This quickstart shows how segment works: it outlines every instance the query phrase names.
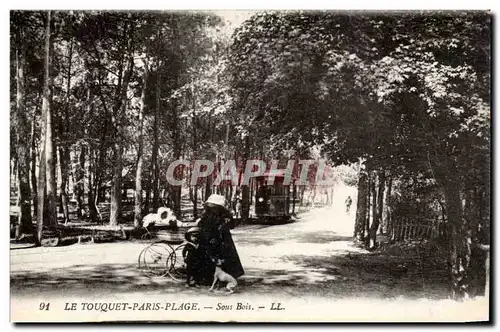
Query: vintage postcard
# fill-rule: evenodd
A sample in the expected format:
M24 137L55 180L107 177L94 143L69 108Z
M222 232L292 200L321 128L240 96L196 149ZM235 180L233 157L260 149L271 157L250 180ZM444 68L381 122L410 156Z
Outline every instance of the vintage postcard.
M10 320L14 322L484 322L490 321L491 83L491 12L485 11L87 11L10 11Z

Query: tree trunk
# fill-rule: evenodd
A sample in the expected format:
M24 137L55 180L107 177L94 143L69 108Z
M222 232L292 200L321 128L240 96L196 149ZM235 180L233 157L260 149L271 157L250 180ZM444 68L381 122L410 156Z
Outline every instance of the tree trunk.
M34 216L38 215L37 214L37 205L38 207L37 198L37 185L36 166L37 162L36 141L36 108L33 115L31 134L31 180L32 190L33 208Z
M46 162L45 158L46 150L46 120L47 108L50 107L49 102L48 83L44 83L44 91L42 105L41 123L40 146L40 155L39 170L37 192L37 228L36 241L37 245L40 245L44 223L47 222L45 217L46 193ZM48 75L46 72L46 77Z
M370 240L370 229L371 211L370 206L371 208L371 202L370 198L371 198L373 183L373 178L370 170L367 167L368 185L367 195L366 198L367 202L366 217L364 227L365 236L364 241L365 247L369 248Z
M52 162L54 166L51 170L54 183L55 208L56 214L56 219L58 211L57 208L57 204L61 202L59 202L59 197L57 194L58 172L56 171L59 163L57 150L58 150L57 140L54 135L57 135L57 129L55 129L54 113L52 113L52 130L53 134L52 143Z
M357 201L356 214L354 236L354 238L363 241L364 239L364 229L366 221L367 204L368 186L367 179L367 175L364 171L360 171L358 183Z
M223 149L223 153L224 163L225 161L226 163L229 158L229 138L230 126L231 116L229 116L229 120L225 127L224 144ZM231 206L232 204L232 190L233 186L231 181L231 183L227 184L224 193L226 198L226 202L227 200ZM217 74L217 81L219 80L219 76ZM252 194L250 194L250 197L252 197Z
M16 193L18 197L18 202L19 200L19 195L18 176L18 170L17 172L18 166L18 159L17 155L14 155L13 158L13 167L11 163L11 178L13 175L14 179L14 186L16 189ZM17 138L16 139L17 141Z
M20 213L18 222L16 228L16 238L20 238L21 234L32 232L31 201L30 176L29 131L27 113L25 106L25 45L22 25L17 31L17 44L16 61L17 65L16 80L17 85L16 108L13 121L16 125L16 152L18 160L18 168L19 190L18 195L20 203Z
M441 157L440 160L433 158L429 158L429 163L436 181L443 189L446 205L446 211L447 221L445 224L447 228L445 232L446 236L445 241L449 254L449 261L451 288L453 298L459 300L468 298L470 293L470 282L471 242L472 244L471 230L464 217L462 206L461 193L461 186L463 183L463 179L460 175L454 162L451 158L446 158Z
M57 148L55 140L54 119L54 115L52 107L53 81L52 74L49 75L50 93L50 106L47 110L46 146L47 188L47 214L51 220L50 224L57 224L57 176L56 172L57 158ZM52 62L53 44L51 38L50 43L50 68L52 68Z
M86 148L83 144L80 147L80 153L77 158L75 154L76 168L76 176L77 186L76 184L77 192L77 215L79 219L85 216L84 197L84 182L85 170Z
M52 51L51 28L51 11L47 11L45 38L44 80L42 109L42 131L40 143L41 147L40 159L38 193L37 231L37 244L39 244L42 237L43 230L43 226L48 226L53 225L57 222L56 218L55 201L55 184L52 175L53 160L52 141L51 109L52 87L51 73L50 73L52 61L51 56Z
M112 181L110 195L110 216L109 225L118 225L120 219L122 215L122 195L121 191L122 187L122 154L123 152L121 144L115 142L113 149L114 157L114 161L112 177ZM118 139L117 137L114 139Z
M103 110L106 112L102 129L100 142L98 150L96 151L95 166L94 188L96 207L101 202L105 201L105 193L104 195L106 189L102 187L103 176L103 172L106 167L106 161L107 153L109 145L108 138L110 129L109 127L110 119L111 115L109 110L106 108ZM102 94L99 95L102 97ZM104 100L103 103L104 106Z
M206 182L204 194L204 200L209 199L207 198L211 195L212 187L212 175L210 175L206 178Z
M67 189L69 174L69 166L68 168L70 158L69 153L69 149L60 145L59 148L59 156L61 172L61 180L60 189L61 201L62 209L64 217L64 222L66 225L69 221L68 198Z
M392 224L390 220L391 218L390 201L392 193L392 178L389 174L389 176L386 182L386 194L384 197L383 207L382 214L382 218L383 230L384 234L387 234L391 233L392 229Z
M181 156L181 145L178 124L179 121L177 113L177 106L175 103L172 108L173 116L173 143L174 157L177 161ZM181 217L181 185L176 185L172 187L171 191L173 210L175 215L179 218ZM177 168L177 175L182 174L182 166Z
M198 199L198 187L196 186L194 186L194 191L193 204L193 215L194 219L197 219L198 213L198 207L197 203Z
M147 84L148 76L149 72L147 60L144 60L144 69L142 89L139 112L138 137L137 162L136 170L135 191L134 223L134 227L138 228L141 224L142 218L142 179L143 157L143 121L145 104Z
M160 109L161 105L160 101L161 95L161 84L160 65L160 61L158 60L157 68L156 93L156 103L154 116L153 129L153 136L152 157L151 161L152 177L152 192L153 198L152 202L153 210L156 211L159 206L159 167L158 162L159 140L159 135L158 130L160 118Z
M382 171L379 171L379 184L377 194L378 192L377 205L377 219L380 225L382 218L384 204L385 185L386 179L384 170L380 170Z
M176 217L180 218L181 216L181 186L172 186L172 200L173 210Z
M378 210L377 199L377 174L374 170L373 173L373 178L371 186L372 210L371 214L372 216L372 222L371 222L369 231L370 233L370 246L372 249L375 245L376 241L376 233L378 229L379 223L378 215L377 214Z
M131 46L131 38L128 38L128 62L126 70L123 76L123 82L119 82L117 89L118 93L115 97L115 103L112 114L112 121L115 132L115 141L113 146L114 154L113 174L111 192L110 220L109 225L117 225L122 216L122 174L123 164L122 160L123 156L123 150L122 123L121 118L127 106L127 93L130 77L132 73L134 61ZM125 38L129 37L125 30L124 34Z
M80 177L79 162L78 157L79 153L78 150L78 146L73 146L73 151L70 152L70 157L72 168L72 186L73 184L72 193L72 198L77 201L76 217L78 220L81 216L79 207L82 205L81 198L81 191L79 181Z
M486 257L486 253L481 248L484 244L483 230L482 219L480 208L482 204L481 198L482 194L482 190L475 189L475 184L470 184L466 192L466 203L463 212L467 225L470 230L471 242L471 257L469 267L470 292L471 296L483 295L486 278L482 274L485 269Z
M299 206L301 206L302 208L303 204L305 191L305 187L303 184L300 188L300 201Z
M109 225L118 225L119 220L121 219L122 213L122 159L123 149L121 145L115 143L114 150L113 180L111 187L111 202L109 220Z
M194 86L192 84L191 88L192 108L193 106L192 115L192 127L193 133L192 131L193 139L193 160L196 160L197 156L197 128L196 99L196 95L194 90ZM196 220L198 213L198 207L197 203L198 197L198 187L196 182L194 186L193 209L193 215Z
M251 178L249 182L250 188L250 194L249 203L251 207L254 203L253 201L255 196L254 192L255 190L255 183L254 179Z
M123 149L120 143L115 143L114 150L114 160L112 182L110 197L111 201L110 208L110 225L117 225L122 215L122 195L121 191L122 187L122 157Z
M249 218L250 205L250 195L249 186L247 185L243 185L242 188L242 208L241 215L243 220L245 220ZM250 138L248 134L245 138L244 162L243 165L246 165L246 163L250 155Z
M377 245L376 238L377 232L379 228L382 216L383 204L384 191L385 187L385 173L383 170L378 172L378 189L379 190L375 191L375 181L372 189L373 199L373 221L370 230L371 248L373 248Z
M95 173L94 184L94 188L96 195L95 201L97 205L105 200L105 196L104 193L106 189L102 187L103 175L103 171L105 167L105 163L107 154L107 149L108 145L106 144L106 140L108 128L108 119L106 116L103 129L101 141L97 157L96 158Z
M66 225L69 221L68 198L67 191L67 187L69 175L69 166L70 160L68 135L67 135L69 128L69 116L70 100L71 78L73 51L73 41L71 38L70 42L68 56L68 65L66 81L66 89L64 115L64 119L61 119L60 124L60 129L61 143L59 147L59 156L61 172L61 183L60 187L61 203L61 207L64 218L64 222Z
M469 293L470 280L469 275L469 268L471 253L471 238L470 233L465 224L462 211L462 204L460 196L460 183L454 180L443 181L448 221L450 229L450 242L449 246L450 252L450 262L452 286L453 297L456 299L463 299L468 297Z
M93 167L92 167L95 162L94 153L92 147L90 147L88 157L89 162L88 163L88 171L87 175L88 181L88 204L89 214L92 222L96 222L99 220L95 197L95 188L93 178Z
M144 203L143 214L146 215L150 212L151 208L150 209L151 203L151 183L150 181L146 181L145 184L145 196Z
M195 219L197 218L198 214L198 186L196 185L194 186L193 203L193 215Z

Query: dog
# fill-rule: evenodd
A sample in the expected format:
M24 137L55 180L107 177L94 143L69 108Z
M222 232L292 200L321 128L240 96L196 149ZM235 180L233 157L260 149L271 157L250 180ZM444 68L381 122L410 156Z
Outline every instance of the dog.
M218 282L227 282L226 289L227 289L229 293L233 293L234 289L237 285L237 283L236 279L224 271L222 269L220 265L221 265L221 261L219 260L215 268L214 278L213 283L209 291L213 291L215 286Z

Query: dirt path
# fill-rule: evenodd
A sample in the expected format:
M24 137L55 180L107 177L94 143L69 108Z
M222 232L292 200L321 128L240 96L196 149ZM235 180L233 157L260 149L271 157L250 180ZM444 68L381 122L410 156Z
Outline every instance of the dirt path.
M177 291L190 292L167 278L159 279L151 279L143 276L137 268L137 254L145 247L144 243L122 242L121 243L73 245L67 247L45 248L32 248L11 250L11 273L12 291L19 294L37 292L56 292L66 288L71 291L86 290L94 288L103 291L130 291L138 289L151 290L168 285ZM319 259L345 252L358 251L350 243L351 238L346 235L340 235L329 229L332 225L326 219L334 212L329 208L324 208L303 215L293 223L284 225L245 225L232 231L246 274L241 280L242 288L250 288L256 292L267 292L277 285L284 284L290 286L287 292L293 292L293 286L306 282L310 284L319 281L335 280L338 276L330 275L331 269L317 266L306 269L302 265L307 263L307 257L315 257Z

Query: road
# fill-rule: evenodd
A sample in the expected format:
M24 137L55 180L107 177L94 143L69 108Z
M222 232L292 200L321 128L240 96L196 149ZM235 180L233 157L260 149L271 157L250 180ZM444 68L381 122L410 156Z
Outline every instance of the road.
M392 260L382 254L369 252L355 245L352 241L354 213L346 214L343 201L339 199L331 206L310 210L292 223L283 225L244 225L231 230L246 274L239 279L237 292L231 295L231 299L279 299L283 301L303 301L307 304L341 300L350 301L364 299L392 304L393 308L383 313L400 310L401 301L412 301L413 305L419 305L420 301L446 301L445 284L425 281L422 276L400 268L404 263L400 259ZM145 243L127 241L104 244L87 244L50 248L32 248L11 250L11 296L20 306L27 298L82 298L86 297L106 299L131 298L149 299L158 297L215 299L226 294L208 292L208 287L189 288L168 278L148 278L137 267L137 258ZM336 312L344 318L351 316L339 303L335 301L339 306ZM366 318L361 311L354 319ZM360 308L368 302L364 301L356 304ZM404 318L409 312L401 311Z
M324 207L305 213L292 223L283 225L243 225L231 231L246 273L241 279L241 291L262 292L267 293L274 289L293 294L303 292L295 286L302 284L326 284L342 278L335 266L328 266L328 257L363 251L355 247L352 242L352 215L347 215L336 207ZM121 292L136 289L152 291L160 287L169 287L181 292L191 292L181 285L166 278L147 278L137 268L137 256L146 243L128 241L102 244L77 244L65 247L45 248L30 248L11 250L11 277L13 293L20 294L39 292L59 292L67 289L73 292L97 289L102 292Z

